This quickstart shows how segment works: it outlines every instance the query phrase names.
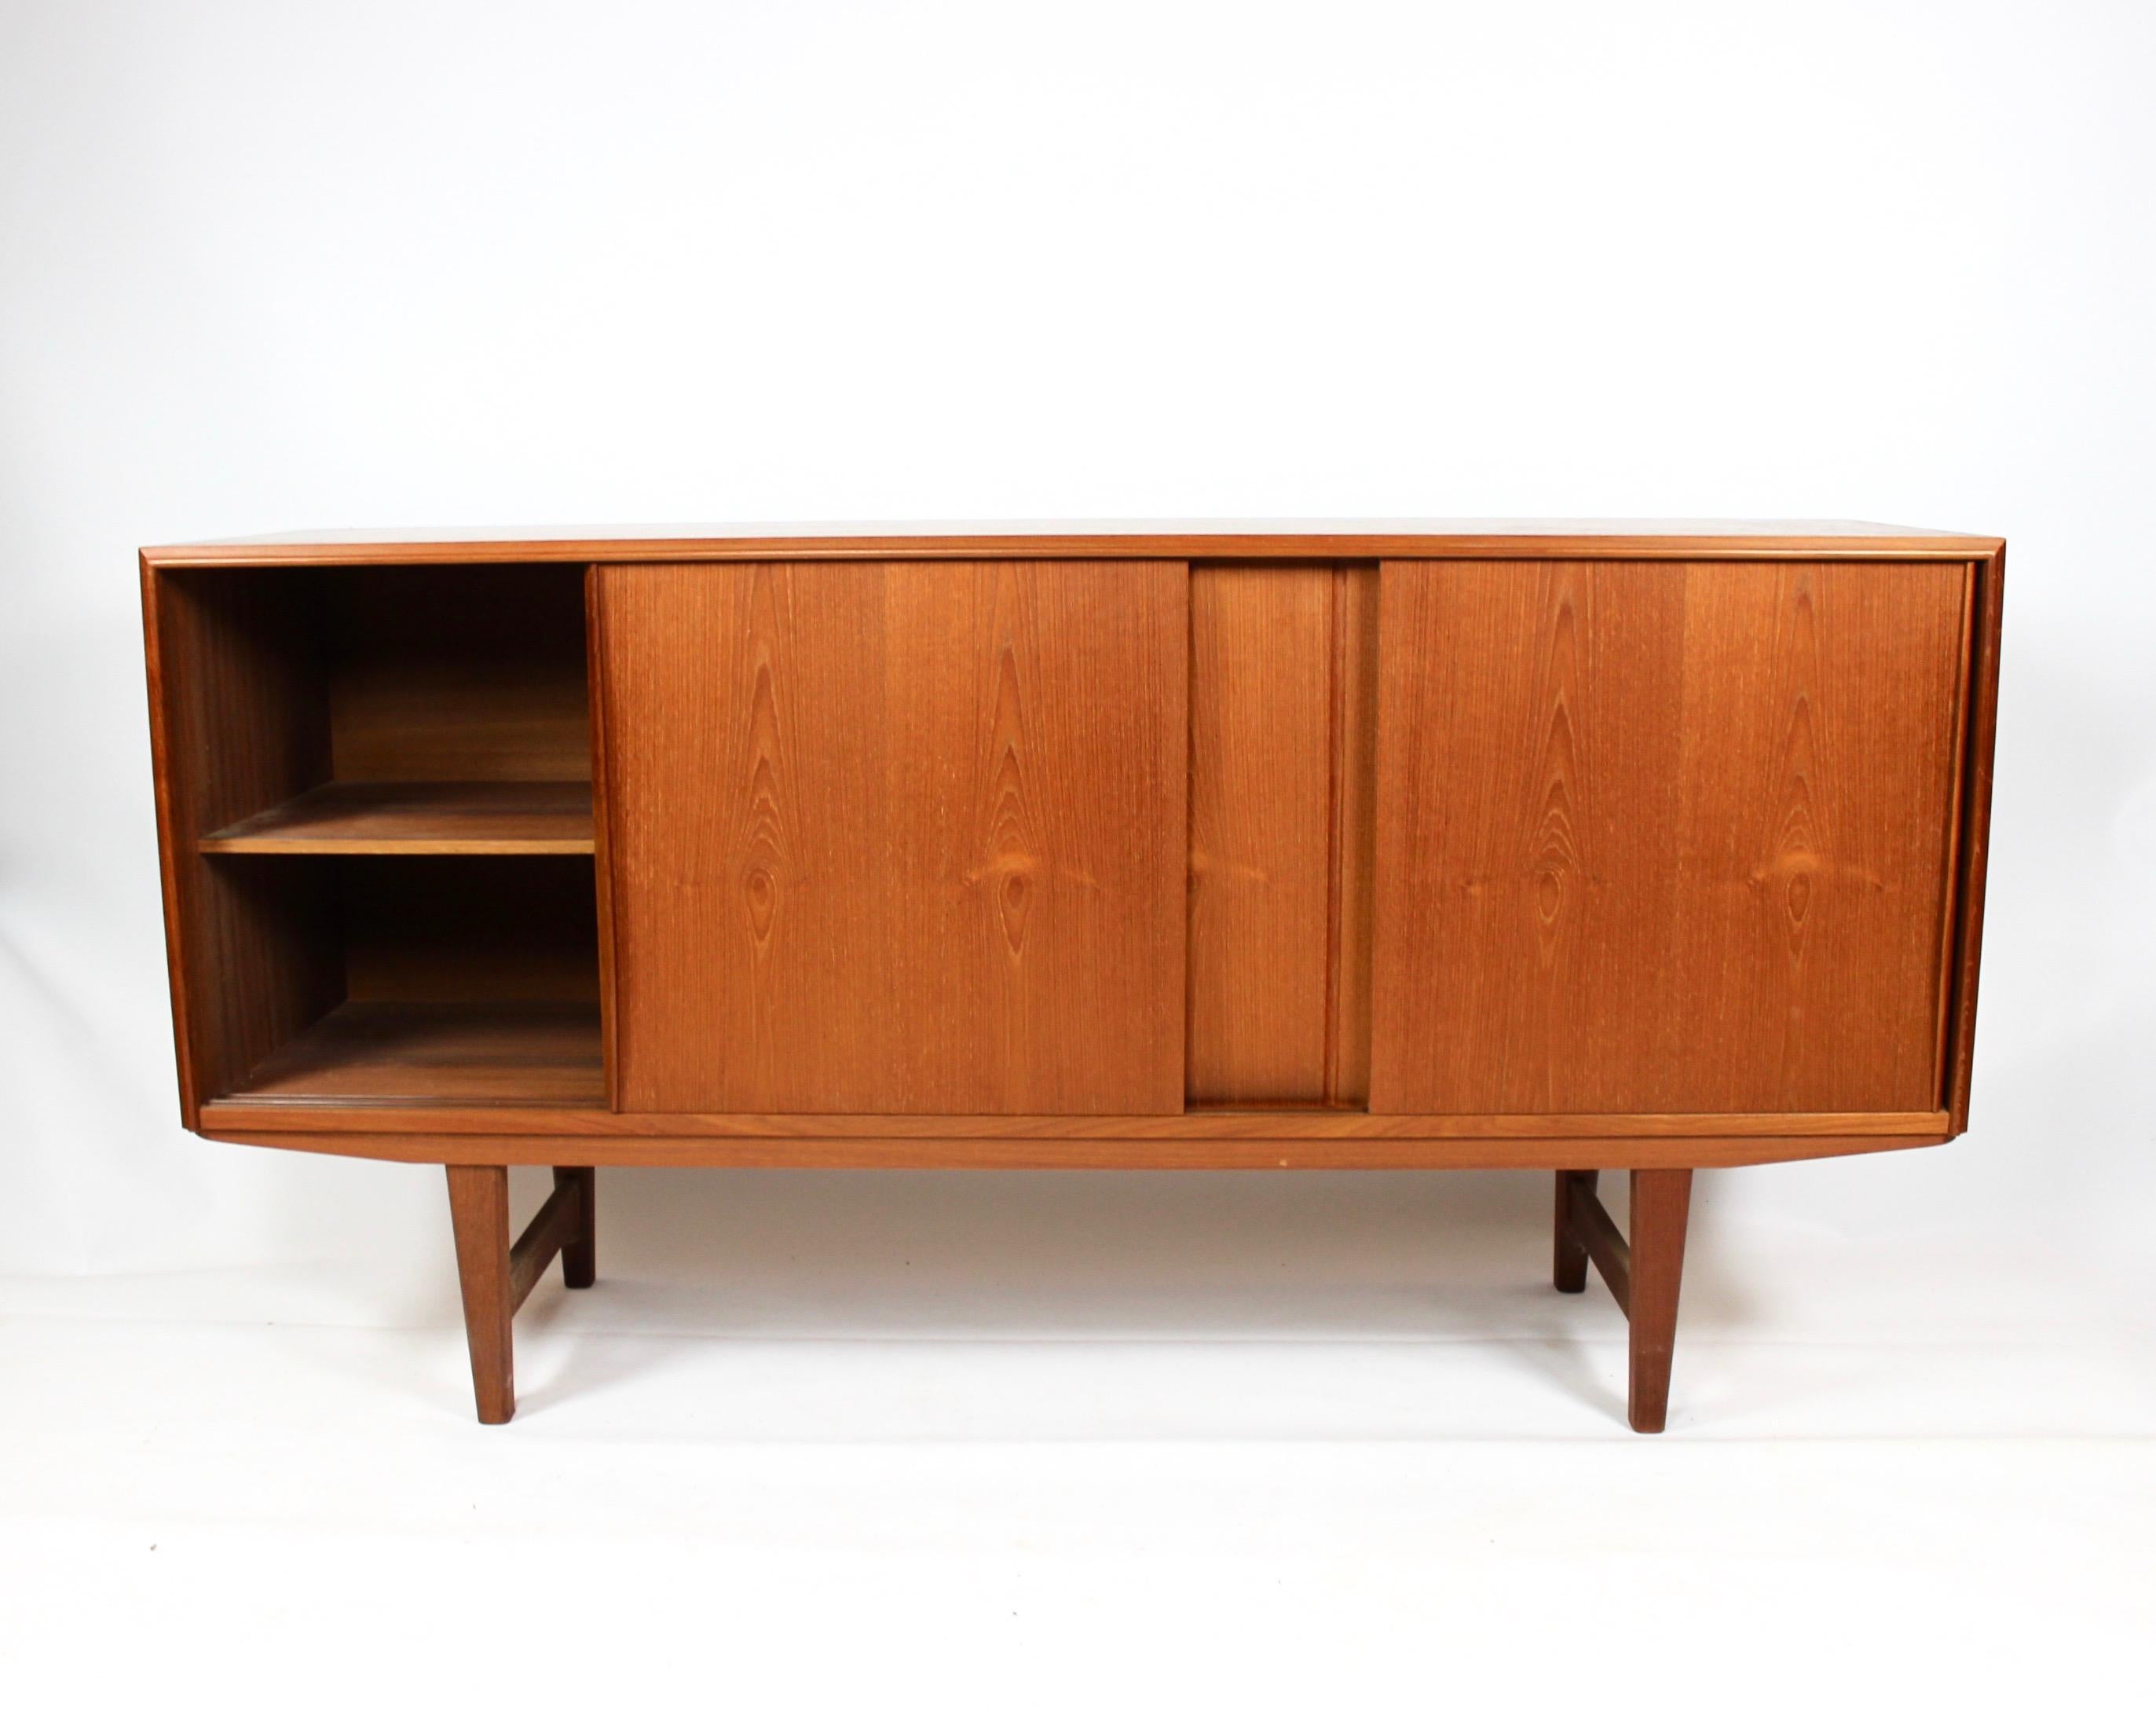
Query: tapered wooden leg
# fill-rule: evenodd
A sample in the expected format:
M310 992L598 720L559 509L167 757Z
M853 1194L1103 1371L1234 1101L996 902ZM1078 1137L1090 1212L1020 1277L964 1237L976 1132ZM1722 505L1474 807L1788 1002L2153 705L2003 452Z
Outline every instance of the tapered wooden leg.
M1629 1301L1630 1335L1629 1419L1634 1430L1657 1434L1665 1428L1692 1174L1691 1169L1635 1169L1631 1172Z
M449 1165L446 1173L478 1417L482 1424L496 1424L509 1422L515 1411L511 1325L516 1301L511 1285L507 1172L506 1167Z
M593 1286L596 1274L595 1167L555 1167L552 1171L556 1187L573 1184L578 1190L578 1216L573 1233L564 1240L562 1250L564 1284L572 1290Z
M1589 1253L1574 1230L1571 1207L1573 1182L1581 1181L1589 1194L1594 1193L1599 1174L1594 1172L1558 1171L1555 1175L1553 1235L1553 1283L1559 1292L1578 1293L1585 1290L1589 1262Z

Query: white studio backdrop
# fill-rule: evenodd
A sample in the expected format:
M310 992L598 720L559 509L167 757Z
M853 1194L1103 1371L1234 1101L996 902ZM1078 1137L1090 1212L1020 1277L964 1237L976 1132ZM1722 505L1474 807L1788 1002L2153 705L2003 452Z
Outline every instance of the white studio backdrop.
M1713 1255L1794 1256L1799 1291L1744 1296L1743 1315L1795 1315L1847 1257L1917 1243L1948 1259L1932 1299L1890 1306L1906 1322L2009 1299L2034 1273L2137 1291L2156 1179L2148 1092L2156 1042L2156 8L2137 3L1321 5L103 4L8 3L0 31L0 1275L137 1276L334 1261L354 1320L454 1303L439 1173L197 1142L177 1126L133 557L139 544L284 527L495 523L1541 514L1871 518L2004 534L2010 543L1994 839L1972 1134L1944 1151L1711 1176L1697 1240ZM651 1224L661 1197L794 1225L784 1262L814 1277L820 1208L886 1195L918 1219L1001 1235L1022 1278L1026 1233L1126 1219L1160 1195L1153 1273L1211 1211L1302 1231L1398 1195L1422 1198L1432 1245L1492 1209L1517 1218L1522 1276L1539 1273L1545 1181L1200 1180L1152 1190L1055 1180L844 1185L727 1174L724 1190L608 1188ZM1688 1286L1687 1311L1739 1315L1730 1265Z

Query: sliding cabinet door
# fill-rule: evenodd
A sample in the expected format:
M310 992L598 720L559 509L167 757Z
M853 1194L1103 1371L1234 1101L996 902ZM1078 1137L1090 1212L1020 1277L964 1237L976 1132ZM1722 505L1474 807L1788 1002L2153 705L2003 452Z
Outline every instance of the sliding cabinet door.
M1372 1101L1375 1111L1454 1113L1930 1112L1941 1106L1941 1028L1969 567L1953 564L1445 562L1389 563L1382 569Z
M993 1114L1162 1113L1180 1109L1183 1083L1188 576L1181 563L1025 562L608 566L594 582L617 1101L632 1111Z
M1191 579L1190 779L1188 1098L1193 1106L1361 1107L1368 1091L1371 824L1378 581L1375 565L1241 563L1194 567Z

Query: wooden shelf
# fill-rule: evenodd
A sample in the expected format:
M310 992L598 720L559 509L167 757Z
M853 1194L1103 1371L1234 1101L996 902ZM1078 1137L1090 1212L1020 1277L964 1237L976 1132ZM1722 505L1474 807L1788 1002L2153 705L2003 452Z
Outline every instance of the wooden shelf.
M237 1103L338 1105L418 1104L603 1107L605 1096L599 1008L578 1003L353 1001L340 1006L264 1060L228 1098Z
M590 854L594 849L592 788L588 781L442 783L330 783L200 838L198 849L210 854Z

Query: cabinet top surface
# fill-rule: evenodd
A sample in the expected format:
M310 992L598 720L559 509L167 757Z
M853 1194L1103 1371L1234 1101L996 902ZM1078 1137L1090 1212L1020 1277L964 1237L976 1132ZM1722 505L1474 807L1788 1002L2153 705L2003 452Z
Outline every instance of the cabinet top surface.
M474 527L302 531L151 547L141 552L151 567L341 564L480 561L696 560L700 559L1029 557L1211 558L1532 557L1555 555L1687 557L1709 553L1753 557L1793 552L1936 558L1988 556L2003 545L1998 537L1853 521L1519 519L1389 519L1385 520L1096 521L671 525L511 528Z

